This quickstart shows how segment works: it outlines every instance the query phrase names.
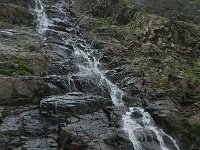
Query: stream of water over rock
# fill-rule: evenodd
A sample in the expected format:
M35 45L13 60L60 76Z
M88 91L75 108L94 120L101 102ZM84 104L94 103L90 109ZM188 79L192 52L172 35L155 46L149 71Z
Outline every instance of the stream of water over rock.
M52 35L56 34L57 38L61 39L64 44L60 47L70 46L73 50L73 51L70 57L74 60L75 64L75 70L70 72L67 76L69 81L73 83L72 76L81 77L85 80L91 80L99 87L103 89L104 87L109 93L111 98L114 105L119 107L127 105L123 102L123 97L126 93L119 88L110 81L105 75L105 71L103 66L99 61L100 56L96 55L97 51L96 49L92 48L90 44L86 42L86 41L80 33L77 25L73 18L67 10L68 6L68 1L62 0L57 0L54 2L46 0L35 0L35 7L34 11L36 18L37 30L41 35L44 39L44 44L48 45L48 38ZM137 107L130 107L126 113L121 116L123 124L122 127L129 137L129 138L132 143L135 150L143 150L145 146L143 145L149 142L158 144L157 150L179 150L179 146L177 145L175 140L161 129L157 127L155 123L151 117L149 113L145 112L143 108ZM71 89L72 92L77 91L72 88ZM58 104L56 103L56 109ZM170 145L167 143L172 143Z

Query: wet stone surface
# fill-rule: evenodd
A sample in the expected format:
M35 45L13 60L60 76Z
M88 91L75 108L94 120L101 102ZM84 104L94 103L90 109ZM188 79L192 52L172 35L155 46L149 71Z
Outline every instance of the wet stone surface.
M52 96L42 100L40 103L40 110L43 115L48 115L52 114L53 115L57 115L65 113L69 115L78 115L85 114L97 111L100 109L102 109L107 106L111 106L112 105L112 101L108 99L98 96L90 94L86 94L79 92L71 92L73 93L68 93L64 95L58 96Z
M19 110L14 110L12 107L12 112L10 111L8 112L13 114L12 115L5 117L3 121L0 126L0 145L2 150L14 149L15 150L22 149L33 150L31 149L44 150L53 150L57 149L58 146L57 141L57 126L40 115L38 111L35 107L32 108L28 107L24 107L20 109L24 112L23 113L19 112L20 108L16 108Z
M93 113L84 115L80 115L75 118L73 117L69 118L69 122L72 122L68 125L64 125L63 123L60 132L60 143L61 149L69 149L73 150L80 149L84 150L89 149L94 150L107 149L111 150L120 149L129 150L133 149L132 143L130 141L127 135L122 131L121 124L121 115L125 113L124 108L110 107Z

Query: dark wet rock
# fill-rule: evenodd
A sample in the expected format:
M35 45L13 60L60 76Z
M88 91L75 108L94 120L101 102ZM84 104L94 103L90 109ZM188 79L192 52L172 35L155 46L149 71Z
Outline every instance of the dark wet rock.
M113 150L115 149L119 149L119 148L128 150L133 149L132 143L129 141L127 135L123 132L121 128L114 126L110 124L110 120L113 120L113 116L118 118L118 124L120 119L123 112L120 108L116 109L110 108L109 109L108 111L112 109L113 110L113 114L109 117L102 111L97 112L85 115L78 116L78 120L75 122L61 128L60 135L60 143L61 149L70 149L74 150L78 147L83 149L109 149Z
M74 92L72 91L79 92L88 93L92 93L96 95L102 96L106 98L110 98L110 95L108 90L107 87L105 87L101 85L99 85L99 80L101 79L97 78L88 76L88 78L89 79L85 80L84 75L79 75L73 74L73 75L66 76L68 75L57 75L49 76L45 77L45 81L48 83L48 88L47 88L49 95L52 95L54 93L55 95L62 94L69 92Z
M63 94L67 92L77 91L78 93L78 90L75 85L73 81L73 80L70 79L72 78L65 75L54 75L56 76L52 75L54 76L48 76L44 78L45 82L47 82L48 86L47 90L48 90L49 95L55 94L56 95Z
M61 61L59 62L57 62L53 64L53 63L49 66L48 71L49 74L60 75L65 75L69 73L72 69L71 70L72 66L69 65L72 64L68 61L62 61L64 62Z
M76 75L72 76L73 81L77 89L82 92L87 93L91 93L105 97L110 99L110 94L108 90L104 85L100 85L100 79L101 81L100 77L101 78L100 76L95 76L95 73L94 75L90 74L86 75L84 73L82 77L82 75ZM87 80L84 79L87 78Z
M141 146L143 150L157 150L161 148L162 143L159 142L157 138L158 135L153 131L151 129L145 128L139 128L135 130L135 135L140 142L141 142ZM164 141L166 145L165 146L171 150L176 150L176 148L171 140L168 136L164 135L163 136L163 143Z
M176 150L176 147L175 147L173 142L172 142L171 138L167 137L169 136L164 135L163 137L163 141L167 143L167 147L171 150Z
M138 128L135 132L136 137L137 137L142 144L142 149L147 150L155 150L160 149L160 145L158 140L157 139L156 134L152 131L148 129Z
M110 135L110 136L105 137L104 141L106 144L108 149L113 150L119 149L128 150L133 150L134 148L133 149L133 145L130 141L128 136L122 131L119 131L115 132L116 133Z
M176 108L174 104L168 101L166 101L160 100L148 105L145 109L145 110L149 112L156 123L159 126L163 129L167 131L167 132L171 132L175 129L176 129L180 128L182 123L181 122L182 117L179 116L178 113L179 110L177 109Z
M12 110L14 114L10 116L5 117L2 124L0 126L0 145L2 149L2 150L13 149L25 149L29 150L37 148L39 150L53 150L57 149L57 141L56 143L57 137L56 133L57 128L55 125L49 122L43 118L39 115L38 110L30 110L34 108L28 107L27 106L27 111L25 107L21 109L22 113L19 113L20 108L14 109L12 107L11 112Z
M56 95L60 94L65 93L65 90L60 91L62 90L56 85L50 82L48 84L47 82L48 89L47 87L48 91L48 94L51 95Z
M133 10L135 9L131 9L127 7L126 7L124 8L123 8L121 13L116 17L116 22L121 25L125 25L131 22L134 17L135 13L136 15L137 9Z
M103 109L103 111L105 114L109 122L109 126L116 127L116 128L120 128L121 126L121 116L124 115L127 108L125 107L118 107L120 108L114 107L107 107Z
M78 92L72 92L74 93L70 93L60 96L54 96L43 99L40 103L40 110L42 114L46 116L51 115L63 114L74 115L78 115L90 113L96 111L100 110L98 109L103 109L104 107L112 105L112 104L111 100L98 96L93 95L89 94L86 94Z
M141 118L143 115L139 112L136 111L132 113L131 116L131 117L136 118Z
M3 117L4 109L3 107L0 107L0 125L3 121Z
M140 98L141 97L133 96L135 97L128 95L123 95L122 99L125 104L130 107L131 106L136 106L137 107L146 105L145 104L145 100Z
M93 41L92 46L97 49L101 49L104 48L104 44L106 44L98 41Z

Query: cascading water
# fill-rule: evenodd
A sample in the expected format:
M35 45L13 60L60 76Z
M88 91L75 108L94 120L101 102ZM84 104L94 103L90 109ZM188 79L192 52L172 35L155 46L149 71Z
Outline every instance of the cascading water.
M49 21L45 12L43 4L41 1L42 0L35 0L35 11L34 11L37 17L36 21L37 25L37 31L42 34L43 33L47 31L48 30L49 22Z
M160 148L163 150L169 150L171 149L167 147L163 139L163 136L165 136L171 140L174 146L173 149L175 149L179 150L179 149L178 145L177 145L175 140L170 136L163 132L162 130L157 127L156 126L154 122L149 113L145 112L142 108L132 107L131 107L127 113L123 116L124 128L124 129L128 134L133 144L135 149L138 150L142 150L142 149L140 141L137 140L137 138L134 133L139 131L148 130L152 131L155 133L157 141L158 139L160 146ZM142 119L140 120L134 119L134 118L130 116L134 113L138 113L142 115L140 118Z
M73 56L76 61L76 64L79 69L79 71L71 75L78 75L83 77L87 79L91 77L95 77L95 83L100 87L106 87L109 92L114 105L119 106L124 106L124 102L123 102L122 98L125 93L104 76L104 70L99 69L101 65L93 54L94 49L92 49L90 45L88 45L85 41L75 34L70 34L71 31L76 31L75 24L70 23L70 19L74 19L68 15L70 14L65 12L66 5L65 1L58 1L56 6L52 6L52 10L60 14L56 17L48 18L45 12L45 8L41 0L35 0L35 13L37 17L36 22L37 20L37 29L39 33L43 34L47 30L58 35L66 45L71 45L74 50ZM165 133L155 125L155 124L149 113L145 112L142 108L136 107L131 107L127 113L122 116L123 126L124 131L127 133L133 145L135 150L142 150L143 146L142 142L138 135L141 135L144 130L145 132L146 136L150 136L152 141L158 141L159 148L157 149L164 150L180 150L174 139ZM64 23L68 23L67 27L63 31L57 30L58 24L62 24ZM172 146L168 146L165 141L164 137L171 141ZM134 113L138 114L134 119ZM79 47L78 44L81 45L82 48ZM50 28L52 26L55 28Z

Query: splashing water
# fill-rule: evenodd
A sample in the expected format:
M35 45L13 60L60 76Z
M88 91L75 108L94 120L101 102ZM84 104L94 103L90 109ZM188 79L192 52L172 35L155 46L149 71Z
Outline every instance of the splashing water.
M75 35L70 35L62 31L54 29L49 29L50 23L48 22L59 22L63 23L68 21L70 17L68 12L66 14L64 7L67 4L63 1L58 1L57 5L51 7L61 15L59 16L64 18L48 18L45 12L44 4L39 0L35 0L35 13L37 17L37 31L41 34L45 33L48 30L54 33L56 33L61 37L62 41L66 43L67 45L71 45L74 49L74 57L77 61L77 65L79 69L77 75L81 75L81 76L86 78L91 77L95 77L95 83L101 87L106 87L109 91L112 100L114 105L119 106L124 106L124 102L123 102L122 98L125 93L109 80L105 76L104 70L99 69L101 65L92 52L93 50L83 39L79 39L79 37ZM135 150L143 150L142 142L139 138L136 133L140 129L146 130L150 131L154 133L159 144L160 150L171 150L165 141L163 137L167 137L173 145L173 149L180 150L174 139L156 126L154 122L149 113L145 112L144 109L137 107L130 107L128 112L122 116L123 126L124 131L127 133L133 145ZM87 51L84 51L77 46L78 41L83 41L84 44L80 45ZM140 114L140 118L132 118L132 114L136 112ZM57 25L51 24L52 27Z
M171 149L167 147L163 139L163 136L165 136L169 138L173 144L174 145L174 149L180 150L180 149L177 144L175 140L170 136L165 133L160 129L157 127L156 126L154 122L149 113L145 112L142 108L134 107L130 107L128 113L127 111L125 115L123 115L122 119L124 123L124 127L123 125L124 130L128 133L129 137L133 144L135 149L138 150L142 150L141 144L139 140L137 138L134 133L136 131L138 131L138 129L146 129L154 132L158 141L159 141L160 146L161 150L171 150ZM136 112L142 115L142 122L137 121L137 120L132 118L131 115Z

